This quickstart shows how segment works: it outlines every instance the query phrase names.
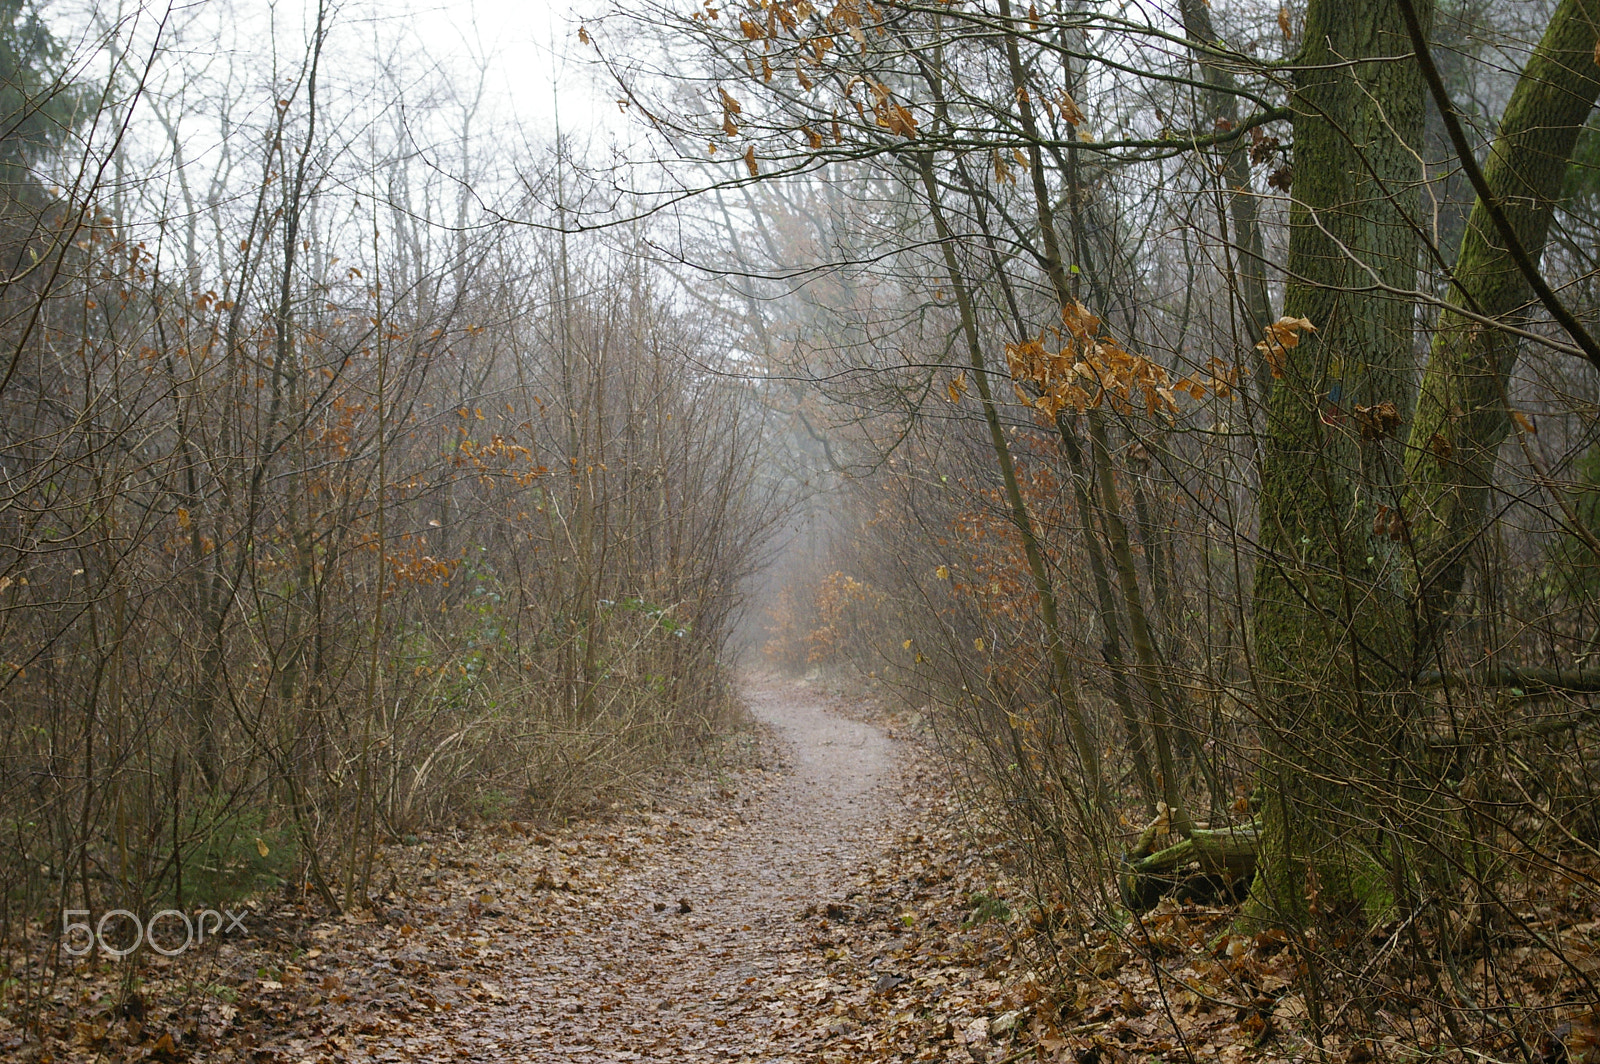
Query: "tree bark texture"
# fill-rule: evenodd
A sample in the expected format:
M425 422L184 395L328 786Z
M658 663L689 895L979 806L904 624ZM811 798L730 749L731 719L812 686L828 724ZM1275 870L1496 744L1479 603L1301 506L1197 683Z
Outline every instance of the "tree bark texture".
M1260 866L1246 918L1299 924L1308 916L1308 897L1320 897L1322 907L1349 908L1368 898L1374 824L1383 822L1361 786L1399 770L1411 711L1398 691L1411 663L1412 630L1404 594L1403 551L1386 516L1400 503L1402 468L1393 423L1384 431L1369 431L1383 402L1405 414L1415 365L1413 301L1396 294L1414 290L1421 242L1415 220L1425 91L1400 17L1389 0L1312 0L1293 82L1294 163L1284 315L1309 320L1317 330L1270 359L1281 374L1271 391L1260 493L1260 550L1253 594L1254 646L1261 683L1264 781L1267 786Z
M1519 350L1520 337L1445 309L1438 321L1411 428L1406 464L1413 487L1404 505L1417 555L1417 591L1431 644L1463 583L1468 551L1484 526L1495 456L1511 425L1505 390ZM1600 94L1600 72L1595 53L1600 16L1600 0L1563 0L1517 83L1483 167L1486 184L1529 257L1537 262L1545 247L1557 196L1579 135ZM1516 266L1480 198L1469 216L1447 301L1476 315L1522 327L1533 311L1534 291Z

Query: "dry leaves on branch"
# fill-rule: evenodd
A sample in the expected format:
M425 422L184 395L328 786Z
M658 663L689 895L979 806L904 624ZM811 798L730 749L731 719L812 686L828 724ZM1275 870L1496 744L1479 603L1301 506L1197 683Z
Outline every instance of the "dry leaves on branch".
M1283 378L1288 351L1300 345L1300 333L1315 333L1317 328L1307 318L1283 316L1267 327L1264 339L1255 345L1267 363L1273 378Z

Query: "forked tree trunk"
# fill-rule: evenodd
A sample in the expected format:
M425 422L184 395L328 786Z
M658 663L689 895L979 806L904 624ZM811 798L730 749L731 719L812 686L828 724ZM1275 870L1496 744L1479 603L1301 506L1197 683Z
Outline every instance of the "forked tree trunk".
M1068 657L1058 612L1054 586L1025 501L1022 495L989 382L974 308L954 249L953 236L944 218L930 153L917 157L919 175L958 306L963 334L967 343L969 360L996 460L1001 474L1010 515L1022 541L1045 629L1046 649L1051 665L1050 685L1052 698L1067 727L1085 775L1088 803L1096 813L1104 810L1108 804L1099 751L1079 702L1076 671Z
M1091 409L1085 413L1091 440L1089 456L1093 479L1084 478L1091 497L1095 499L1110 542L1110 555L1130 620L1130 639L1137 667L1136 671L1149 703L1149 731L1153 737L1158 769L1157 781L1176 829L1187 835L1192 826L1182 794L1171 738L1171 721L1154 639L1149 629L1125 527L1121 519L1101 410ZM1076 303L1054 216L1054 203L1047 185L1029 84L1015 35L1007 34L1004 43L1021 129L1028 142L1028 169L1040 239L1037 253L1063 315ZM1057 424L1066 451L1070 454L1078 448L1068 425L1058 417ZM1010 20L1013 14L1008 0L998 0L1001 19Z
M1405 506L1417 552L1417 587L1430 647L1464 581L1468 551L1483 528L1494 456L1510 428L1505 389L1522 341L1516 334L1484 324L1479 318L1525 326L1531 314L1534 294L1480 198L1470 214L1447 301L1477 317L1446 310L1441 314L1421 387L1406 459L1413 486ZM1529 258L1537 264L1545 246L1555 204L1577 139L1600 94L1600 70L1595 53L1600 16L1600 0L1563 0L1516 86L1482 171L1486 184Z
M1378 902L1402 877L1382 886L1383 863L1406 863L1405 809L1448 826L1450 810L1428 809L1427 760L1415 733L1410 680L1433 659L1465 576L1465 555L1485 527L1493 461L1512 424L1505 393L1521 339L1503 325L1526 325L1534 290L1491 216L1498 207L1528 259L1536 264L1544 249L1559 190L1579 134L1600 95L1600 0L1563 0L1514 89L1482 173L1490 199L1476 201L1458 257L1447 302L1432 341L1414 416L1407 431L1402 478L1387 440L1363 440L1353 407L1391 400L1400 413L1412 368L1410 304L1370 290L1374 279L1402 293L1414 287L1415 252L1398 194L1417 176L1406 146L1418 133L1416 64L1358 67L1346 82L1313 69L1296 84L1296 181L1285 313L1310 318L1319 332L1284 358L1284 387L1273 389L1262 491L1262 557L1255 590L1255 645L1265 677L1268 799L1258 839L1260 861L1247 919L1300 921L1307 915L1307 887L1315 883L1321 906ZM1322 3L1308 12L1306 66L1403 52L1402 25L1387 3ZM1400 809L1373 810L1362 779L1381 784ZM1165 868L1166 853L1144 858L1141 875ZM1422 29L1432 5L1413 3ZM1420 861L1404 874L1427 874ZM1391 508L1383 522L1373 507Z
M1266 276L1265 254L1255 195L1251 184L1249 148L1241 138L1225 149L1219 169L1231 230L1228 253L1241 311L1249 328L1251 343L1260 339L1273 320ZM1239 122L1237 80L1230 69L1213 51L1218 40L1210 15L1210 0L1181 0L1179 7L1185 34L1192 43L1194 56L1212 90L1205 96L1211 122L1235 126ZM1264 399L1269 391L1271 378L1259 358L1253 370L1258 392Z

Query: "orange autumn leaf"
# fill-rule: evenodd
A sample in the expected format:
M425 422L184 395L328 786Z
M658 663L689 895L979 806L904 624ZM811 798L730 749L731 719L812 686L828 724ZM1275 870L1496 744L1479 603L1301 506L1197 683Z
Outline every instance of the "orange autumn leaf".
M1308 319L1283 316L1266 328L1266 337L1255 345L1268 365L1274 378L1283 377L1287 351L1299 345L1301 332L1315 332L1316 328Z
M1065 329L1052 335L1065 340L1058 350L1046 344L1046 336L1005 346L1006 360L1020 400L1035 410L1042 422L1050 422L1068 407L1079 411L1106 406L1126 415L1141 407L1146 415L1170 418L1178 413L1175 389L1165 368L1150 359L1126 350L1116 339L1101 333L1101 319L1076 301L1060 309ZM1183 381L1176 386L1194 394Z
M1063 90L1059 95L1057 100L1063 119L1071 125L1076 126L1083 124L1085 120L1085 116L1070 95Z

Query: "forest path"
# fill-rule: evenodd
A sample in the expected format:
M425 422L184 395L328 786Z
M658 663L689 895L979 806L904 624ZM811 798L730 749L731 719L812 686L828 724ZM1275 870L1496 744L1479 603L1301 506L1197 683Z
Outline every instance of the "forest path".
M414 998L438 1009L426 1024L407 1024L367 1049L378 1060L452 1059L542 1061L718 1060L752 1058L768 1061L816 1059L815 1040L848 1033L855 1024L828 1005L851 986L831 984L815 927L862 914L848 901L852 875L886 852L906 822L896 742L883 729L833 712L815 692L791 681L760 679L745 684L745 701L766 733L754 767L711 784L710 809L655 813L562 840L541 837L512 859L521 875L501 875L467 903L473 915L503 913L480 921L458 972L436 952L398 950L399 971L436 968L439 987ZM897 978L862 966L867 993L891 990ZM896 917L889 912L874 922L894 929Z

